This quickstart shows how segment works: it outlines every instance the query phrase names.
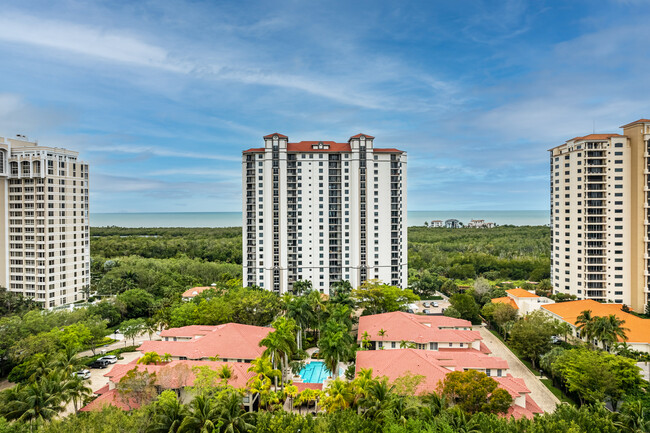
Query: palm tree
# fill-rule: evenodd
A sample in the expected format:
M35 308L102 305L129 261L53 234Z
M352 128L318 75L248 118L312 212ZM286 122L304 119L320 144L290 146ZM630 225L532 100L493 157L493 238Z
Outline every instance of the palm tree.
M211 433L221 427L220 414L220 408L215 405L212 399L202 394L195 397L190 404L190 411L183 420L178 430L179 433Z
M308 298L302 297L292 297L287 304L287 317L288 317L294 320L298 328L296 335L297 341L297 346L299 350L302 350L303 345L302 343L305 329L308 329L315 319L315 315Z
M246 413L243 409L241 396L234 392L230 392L226 396L221 398L219 402L219 420L220 432L225 433L244 433L254 429L255 426L249 422L254 417L254 413Z
M157 364L161 362L161 358L157 352L146 352L144 356L137 361L138 364L142 364L146 365L153 364Z
M439 394L435 392L433 392L421 398L425 404L421 409L424 417L426 420L431 421L443 413L449 405L446 397Z
M370 340L370 336L367 331L364 331L363 335L362 333L362 348L367 350L368 349L370 348L371 344Z
M226 382L233 377L233 369L227 364L223 364L219 370L218 373L219 378L225 381Z
M626 332L630 329L623 327L625 320L619 319L615 314L611 314L606 317L597 317L598 322L602 322L602 325L596 327L601 330L600 332L600 340L604 342L608 349L616 343L617 343L619 339L625 342L627 338Z
M74 376L69 376L63 386L63 394L66 401L72 401L75 413L92 397L93 393L90 387L87 386L84 380L79 377Z
M401 340L400 343L400 349L407 349L405 348L413 349L416 347L415 343L409 342L405 340Z
M276 379L280 375L280 371L274 369L268 357L261 357L252 361L248 371L256 374L248 381L247 385L252 394L259 394L260 400L260 404L265 407L268 403L268 398L272 382L272 379Z
M382 328L378 331L378 336L380 336L382 341L382 343L380 349L383 349L383 337L386 335L387 331Z
M284 378L289 365L289 357L296 353L297 349L295 339L295 322L291 319L284 317L280 317L274 321L272 326L276 329L259 342L259 346L267 348L263 351L263 356L270 356L275 369L276 362L279 360L281 375L281 387L284 388Z
M326 397L324 401L325 407L328 412L333 412L339 410L343 410L349 407L354 398L354 393L351 384L340 379L341 378L337 378L331 382L326 391Z
M577 318L575 323L577 327L580 331L582 337L587 339L587 341L591 343L594 335L594 318L591 313L591 310L583 310Z
M325 325L320 339L318 344L319 348L319 352L322 356L326 366L336 379L339 375L339 361L349 356L351 352L354 342L347 326L334 320L328 320Z
M365 397L360 400L359 405L365 408L364 417L372 419L383 419L388 414L394 395L394 385L389 385L386 377L381 380L373 380L368 384Z
M154 407L152 422L147 428L146 433L177 433L187 413L186 407L180 403L174 391L166 390L159 397Z
M39 423L50 420L64 410L63 403L64 400L61 392L51 392L58 387L47 375L39 381L17 386L11 391L10 400L8 399L8 404L3 409L4 415L8 420L29 421L30 431L33 431L33 423Z

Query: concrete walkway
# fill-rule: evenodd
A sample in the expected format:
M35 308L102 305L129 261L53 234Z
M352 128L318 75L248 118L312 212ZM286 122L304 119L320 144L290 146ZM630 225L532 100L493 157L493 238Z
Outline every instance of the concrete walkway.
M531 391L531 396L536 403L546 412L554 412L556 405L561 403L552 393L505 345L486 328L482 326L474 326L473 329L479 331L484 342L491 351L493 356L500 357L508 362L511 375L517 378L522 378L527 386Z

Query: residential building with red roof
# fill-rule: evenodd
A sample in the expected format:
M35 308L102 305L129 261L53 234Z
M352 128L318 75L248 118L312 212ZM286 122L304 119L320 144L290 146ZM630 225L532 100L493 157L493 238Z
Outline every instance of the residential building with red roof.
M217 356L219 360L234 362L248 362L261 356L266 347L259 347L260 341L266 337L274 329L269 327L262 327L232 323L213 326L196 325L178 328L174 328L161 332L162 341L145 341L136 349L142 353L155 352L162 356L169 353L173 360L208 360Z
M346 280L355 288L366 281L375 279L394 286L407 287L407 267L406 182L407 156L404 151L393 147L379 148L374 145L375 137L361 133L353 135L345 142L326 140L290 141L286 135L276 133L263 136L264 146L245 150L242 154L243 228L243 285L256 286L282 294L292 290L294 281L311 280L314 289L327 294L333 283Z
M159 393L165 390L172 390L176 391L181 402L189 403L194 396L190 388L196 378L196 368L207 367L216 372L226 365L232 370L232 376L223 383L238 389L244 389L248 381L255 374L248 371L250 364L237 362L228 363L219 361L173 361L166 363L143 365L135 362L127 364L116 364L104 376L109 378L109 384L94 393L99 396L80 411L92 411L101 410L106 406L114 406L124 410L131 410L139 407L140 403L132 398L126 398L119 393L117 387L121 379L134 369L140 372L155 374L155 385ZM257 396L247 393L244 397L243 403L247 410L251 410L255 407Z
M554 293L573 295L579 300L592 300L598 302L624 304L641 313L650 299L650 194L650 119L644 118L622 126L623 133L594 133L573 138L549 150L551 175L550 182L552 264L550 275Z
M490 301L493 303L501 303L510 305L517 310L520 315L525 315L539 309L544 305L551 304L555 302L547 297L541 297L532 292L519 288L506 290L506 297L494 298Z
M194 287L185 291L182 295L182 299L185 300L190 300L201 294L203 292L207 290L213 289L216 287L212 286L204 286L202 287Z
M470 353L454 352L450 353L411 349L399 349L396 350L358 351L356 355L356 372L359 373L361 369L373 369L373 376L386 377L392 381L409 374L424 376L414 391L418 395L437 392L439 383L443 381L448 373L455 371L477 370L483 372L498 381L499 387L503 388L509 392L513 398L513 405L505 416L523 417L532 418L535 413L543 412L530 396L530 391L521 379L512 377L508 372L508 364L503 359L479 353Z
M627 328L625 341L631 349L644 352L650 352L650 319L644 319L629 313L623 312L621 304L611 304L601 303L591 300L578 300L551 304L543 306L542 310L556 319L569 323L573 328L573 335L579 338L579 332L576 323L578 317L583 311L590 310L593 317L599 317L608 316L612 314L618 318L625 321L622 327ZM600 347L604 347L602 342L596 342ZM624 342L620 337L618 342Z
M357 340L361 347L365 338L369 341L372 349L400 349L403 341L423 350L447 350L452 349L486 351L486 347L480 343L482 339L478 331L473 331L470 321L443 316L429 316L419 315L402 312L392 312L360 317Z

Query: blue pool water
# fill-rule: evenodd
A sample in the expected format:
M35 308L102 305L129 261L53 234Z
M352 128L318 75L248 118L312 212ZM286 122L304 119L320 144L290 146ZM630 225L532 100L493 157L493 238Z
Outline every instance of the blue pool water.
M323 383L328 376L330 376L330 372L325 366L323 362L313 361L306 364L300 371L300 375L304 383Z

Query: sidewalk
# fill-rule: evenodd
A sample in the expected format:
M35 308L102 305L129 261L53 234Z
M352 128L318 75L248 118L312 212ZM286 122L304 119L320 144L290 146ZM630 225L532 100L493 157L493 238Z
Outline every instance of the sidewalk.
M484 342L492 352L493 355L501 358L507 361L510 369L512 376L523 379L526 385L531 391L531 396L536 403L546 412L552 413L560 402L552 393L503 343L486 328L482 326L474 326L473 329L479 331Z

